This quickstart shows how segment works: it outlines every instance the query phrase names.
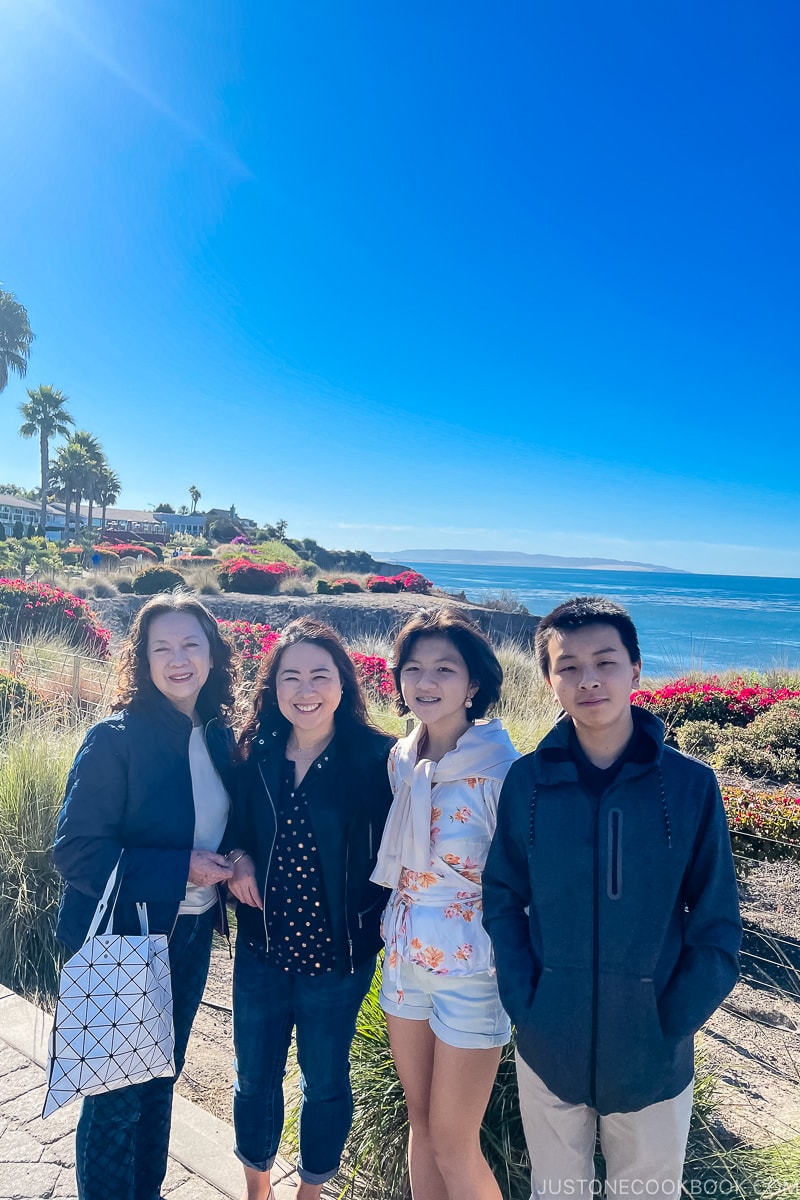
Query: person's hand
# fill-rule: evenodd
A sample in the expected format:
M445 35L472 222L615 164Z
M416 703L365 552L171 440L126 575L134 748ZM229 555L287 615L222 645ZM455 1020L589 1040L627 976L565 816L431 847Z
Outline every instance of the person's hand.
M203 850L195 850L191 851L188 881L197 886L204 887L230 880L233 872L232 866L224 856L214 852Z
M233 869L233 874L228 883L228 889L240 902L263 910L263 905L256 880L255 865L254 861L250 855L237 851L232 855L236 859Z

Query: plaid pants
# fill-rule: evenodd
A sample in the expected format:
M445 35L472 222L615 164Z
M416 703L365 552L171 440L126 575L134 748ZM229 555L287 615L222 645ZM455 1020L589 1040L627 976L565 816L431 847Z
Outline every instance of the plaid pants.
M214 915L213 909L200 916L182 916L178 918L169 943L173 1001L173 1019L175 1034L175 1075L85 1098L76 1131L76 1175L79 1200L159 1200L161 1185L166 1173L174 1083L183 1066L192 1024L203 994L208 971Z

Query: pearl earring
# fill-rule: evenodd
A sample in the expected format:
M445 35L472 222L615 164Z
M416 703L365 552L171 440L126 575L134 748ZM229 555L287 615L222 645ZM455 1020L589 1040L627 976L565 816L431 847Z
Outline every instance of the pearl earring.
M472 699L468 696L465 701L465 708L469 709L470 708L472 707Z

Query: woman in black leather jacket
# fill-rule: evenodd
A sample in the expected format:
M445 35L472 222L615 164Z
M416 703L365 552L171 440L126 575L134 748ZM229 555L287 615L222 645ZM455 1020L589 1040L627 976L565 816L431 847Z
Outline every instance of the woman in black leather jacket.
M264 1200L271 1195L270 1171L277 1154L283 1123L282 1081L293 1027L302 1079L298 1200L318 1200L323 1184L335 1174L352 1119L348 1058L358 1010L371 982L381 941L379 926L385 893L369 880L391 799L386 760L393 740L370 726L353 665L335 631L315 620L302 617L290 623L261 666L252 716L240 739L242 756L233 815L225 843L234 872L229 889L238 900L233 999L237 1080L233 1091L236 1152L244 1166L248 1200Z

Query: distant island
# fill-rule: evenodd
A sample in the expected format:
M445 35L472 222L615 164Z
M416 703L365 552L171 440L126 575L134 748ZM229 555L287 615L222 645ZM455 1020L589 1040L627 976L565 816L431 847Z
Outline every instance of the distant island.
M623 560L583 557L571 557L508 551L482 551L462 549L408 549L394 552L373 552L373 557L392 563L415 563L510 566L545 568L610 570L625 570L658 573L672 573L687 574L692 572L660 565Z

